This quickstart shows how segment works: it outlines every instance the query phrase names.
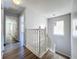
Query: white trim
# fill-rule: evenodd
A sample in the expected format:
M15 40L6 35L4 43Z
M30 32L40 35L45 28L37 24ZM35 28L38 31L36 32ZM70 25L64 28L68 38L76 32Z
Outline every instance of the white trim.
M39 54L28 44L26 45L27 49L28 49L38 57L39 57Z
M67 54L61 51L55 51L57 52L68 57L72 57Z
M46 51L42 53L41 53L39 57L42 58L44 54L49 50L47 48Z
M40 54L38 53L40 52L36 52L29 44L26 45L27 49L28 49L34 54L38 57L41 58L42 58L42 57L48 50L47 48L46 51Z

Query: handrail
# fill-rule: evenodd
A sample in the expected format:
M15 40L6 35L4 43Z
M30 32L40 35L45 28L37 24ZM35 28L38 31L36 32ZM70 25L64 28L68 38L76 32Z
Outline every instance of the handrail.
M35 50L38 50L38 55L40 57L42 52L40 52L45 50L46 51L48 47L48 44L49 42L47 40L49 40L50 39L49 37L48 34L46 34L46 28L45 29L41 29L40 27L38 29L26 29L26 32L28 36L28 33L29 33L29 37L31 37L31 35L36 35L36 36L39 36L37 37L36 38L34 37L34 39L36 39L37 41L35 42L37 46ZM41 41L41 37L42 37L42 39L44 39L44 43ZM44 46L44 48L41 48L41 45L43 43L44 45L42 45L42 46ZM30 39L28 38L26 41L32 39L33 40L33 38L30 38ZM34 45L32 44L33 41L31 42L29 41L29 44L31 43L32 45ZM32 33L31 30L35 30L35 32L34 31ZM42 37L42 34L44 35L44 37ZM30 30L31 33L29 33L29 30ZM43 32L41 32L43 30ZM41 49L44 49L44 50ZM28 33L27 32L28 32ZM33 33L34 33L34 34ZM36 34L35 34L36 33ZM26 38L27 38L27 37ZM33 47L33 46L32 47ZM38 49L39 49L39 50ZM36 55L37 55L37 54Z

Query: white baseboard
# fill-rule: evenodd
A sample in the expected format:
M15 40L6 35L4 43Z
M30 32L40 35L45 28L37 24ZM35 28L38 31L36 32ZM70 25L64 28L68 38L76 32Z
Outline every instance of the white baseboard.
M68 57L72 57L67 54L61 51L55 51L57 52Z
M39 57L42 58L42 57L48 50L47 48L45 52L44 50L43 54L42 52Z
M40 52L36 52L30 45L26 45L27 48L34 54L38 57L41 58L48 50L47 48L46 51L40 54L38 53Z
M1 59L3 59L3 54L4 54L2 50L1 52Z
M47 49L49 50L53 53L55 53L55 51L51 49Z
M38 57L39 57L39 55L30 45L26 45L26 49L27 48L34 54Z

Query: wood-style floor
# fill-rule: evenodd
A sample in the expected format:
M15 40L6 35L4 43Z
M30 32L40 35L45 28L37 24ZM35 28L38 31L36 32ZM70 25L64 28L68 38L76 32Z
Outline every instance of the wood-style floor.
M20 47L18 48L17 48L12 51L8 53L6 53L3 55L3 59L68 59L68 58L61 56L57 54L56 53L55 58L52 52L50 51L49 51L41 58L39 58L35 55L28 49L24 47Z

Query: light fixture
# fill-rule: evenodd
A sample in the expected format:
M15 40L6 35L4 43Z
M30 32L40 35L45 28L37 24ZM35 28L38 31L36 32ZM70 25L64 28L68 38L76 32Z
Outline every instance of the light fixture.
M13 0L13 3L17 5L21 4L22 1L20 0Z

